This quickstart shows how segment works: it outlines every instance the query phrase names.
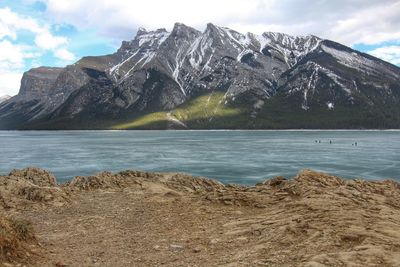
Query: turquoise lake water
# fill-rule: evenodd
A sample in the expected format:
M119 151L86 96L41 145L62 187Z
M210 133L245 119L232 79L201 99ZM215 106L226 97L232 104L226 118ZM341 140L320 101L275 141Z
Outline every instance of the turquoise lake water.
M11 169L35 166L51 170L60 182L68 180L77 175L90 175L104 170L113 171L132 169L148 171L181 172L217 179L225 183L251 184L280 175L292 177L301 169L308 168L348 178L382 179L389 178L400 180L400 131L0 131L0 174L7 174Z

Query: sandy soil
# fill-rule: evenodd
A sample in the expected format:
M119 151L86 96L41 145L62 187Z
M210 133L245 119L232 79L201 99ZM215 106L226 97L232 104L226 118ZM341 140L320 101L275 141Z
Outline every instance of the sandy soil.
M37 169L24 169L0 178L0 216L30 220L36 234L36 241L29 241L25 248L28 253L26 257L3 261L4 266L137 266L400 266L400 184L390 181L370 182L358 180L347 180L306 170L289 180L279 177L251 187L226 186L214 181L180 174L156 174L128 171L117 174L105 173L89 177L77 177L69 185L57 186L51 174Z

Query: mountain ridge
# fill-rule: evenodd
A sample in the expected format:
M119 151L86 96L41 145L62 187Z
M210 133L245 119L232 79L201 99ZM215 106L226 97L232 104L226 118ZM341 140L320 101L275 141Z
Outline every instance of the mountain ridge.
M268 32L258 35L251 33L244 34L209 23L203 32L177 22L169 33L165 28L150 31L140 28L132 41L123 41L120 48L113 54L95 57L84 57L75 63L64 68L37 68L24 73L19 94L11 99L0 104L0 129L109 129L138 120L153 113L161 112L166 119L162 124L138 125L137 129L160 129L185 127L196 129L222 129L339 128L400 128L400 68L369 55L352 49L338 43L311 35L296 37L281 33ZM211 115L199 121L187 115L193 113L186 104L210 95L219 97L217 110L236 109L241 111L233 116L219 118L220 112L202 112ZM186 122L172 115L181 105L187 107ZM208 109L205 101L203 109ZM222 98L218 92L224 93Z

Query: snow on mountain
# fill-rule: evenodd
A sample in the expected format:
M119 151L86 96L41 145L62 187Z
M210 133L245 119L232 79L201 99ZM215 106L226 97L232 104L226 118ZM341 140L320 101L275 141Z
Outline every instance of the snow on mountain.
M107 120L114 121L122 120L156 111L169 111L202 95L217 92L224 96L219 102L224 106L235 107L245 111L248 116L251 127L267 128L272 127L269 123L282 114L288 118L295 119L291 114L302 114L323 113L328 116L344 109L363 109L378 114L381 121L396 121L397 107L400 101L400 69L396 66L329 40L324 40L315 36L295 36L274 32L266 32L262 34L243 33L209 23L203 32L177 22L170 32L164 29L150 31L140 28L132 41L124 41L116 53L104 56L82 58L76 63L65 68L36 68L25 73L19 94L0 106L0 128L15 127L14 118L18 118L21 124L42 120L46 123L62 118L67 121ZM285 125L285 120L281 119L275 125ZM361 121L359 117L350 121ZM391 108L376 109L383 106ZM341 121L346 119L341 115Z

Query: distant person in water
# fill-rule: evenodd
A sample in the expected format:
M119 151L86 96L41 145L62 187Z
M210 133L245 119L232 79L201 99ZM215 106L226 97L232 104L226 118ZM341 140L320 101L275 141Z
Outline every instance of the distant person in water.
M330 144L332 144L332 141L330 139Z
M356 147L358 145L356 141L355 144Z

